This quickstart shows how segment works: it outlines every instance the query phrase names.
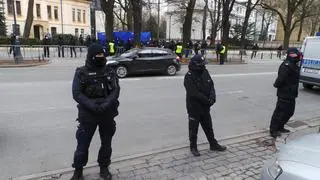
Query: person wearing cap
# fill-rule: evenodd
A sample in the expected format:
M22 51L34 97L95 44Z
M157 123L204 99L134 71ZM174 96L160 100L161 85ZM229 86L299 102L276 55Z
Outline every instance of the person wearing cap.
M184 84L186 91L186 104L189 122L189 131L190 149L191 153L195 156L201 156L197 148L197 137L199 124L201 124L210 145L210 150L215 151L226 151L226 146L221 146L215 138L212 126L212 121L210 113L210 107L214 105L216 101L216 97L214 83L208 71L205 66L206 62L205 58L201 55L195 55L191 60L189 64L189 70L186 74L184 80Z
M118 100L120 91L119 82L116 74L112 68L106 66L106 55L101 44L93 43L88 49L87 57L85 65L76 69L73 81L72 88L73 99L78 103L78 116L77 121L80 123L76 133L77 145L72 166L75 170L72 179L73 180L83 179L83 168L87 163L89 146L96 129L99 125L99 132L101 141L101 145L98 156L98 163L100 167L100 175L104 180L108 180L112 178L112 176L109 171L110 160L112 151L111 144L112 138L116 130L116 124L114 119L118 114L119 101Z
M281 136L281 133L287 133L291 132L283 127L289 120L293 116L295 109L295 99L297 98L298 94L299 81L300 69L299 64L302 57L300 51L296 48L289 48L287 51L287 57L285 61L280 65L278 72L278 76L274 83L274 87L277 88L277 95L278 99L277 102L276 107L272 116L270 127L270 135L275 138Z

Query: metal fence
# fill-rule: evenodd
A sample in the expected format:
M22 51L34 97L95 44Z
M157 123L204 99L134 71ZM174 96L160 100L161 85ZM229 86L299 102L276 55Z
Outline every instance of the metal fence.
M21 54L25 59L36 60L42 60L52 58L76 58L74 59L83 58L81 59L86 58L87 52L87 47L85 46L69 46L65 45L61 46L53 45L34 45L30 46L22 45L17 46L11 45L0 45L0 59L9 59L9 60L13 59L14 52L14 48L20 48ZM126 50L122 47L118 47L116 48L116 52L117 54L121 54Z
M50 46L40 45L29 46L23 45L18 46L4 45L0 45L0 59L6 59L13 60L13 48L20 47L21 55L27 60L36 60L53 59L51 58L57 59L61 59L66 58L78 60L81 59L85 59L87 54L87 46L60 46L48 45ZM260 50L256 51L250 50L228 49L228 56L226 61L243 61L251 59L255 60L264 59L279 59L283 57L284 53L283 51L271 50ZM212 60L216 60L218 55L214 49L199 49L198 53L205 55L207 59ZM195 54L194 49L184 49L183 57L189 59ZM125 48L121 47L116 47L116 55L119 55L125 52Z

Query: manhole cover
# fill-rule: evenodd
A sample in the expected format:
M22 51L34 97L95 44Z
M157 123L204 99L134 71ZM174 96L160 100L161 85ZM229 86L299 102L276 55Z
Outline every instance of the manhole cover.
M293 122L287 123L288 126L294 128L295 128L307 125L305 122L300 121L297 121Z

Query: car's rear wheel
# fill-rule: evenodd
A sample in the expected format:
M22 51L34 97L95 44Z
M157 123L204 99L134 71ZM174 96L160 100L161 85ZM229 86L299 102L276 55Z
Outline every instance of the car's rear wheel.
M118 66L116 69L117 76L120 78L123 78L127 76L128 74L127 68L124 66Z
M176 66L172 65L170 65L168 66L166 71L167 75L172 76L176 75L177 71L177 70Z
M305 83L303 83L303 87L306 89L312 89L313 87L313 85Z

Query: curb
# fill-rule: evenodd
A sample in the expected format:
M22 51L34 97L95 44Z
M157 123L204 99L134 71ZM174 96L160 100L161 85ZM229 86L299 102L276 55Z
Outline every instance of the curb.
M46 61L48 62L43 62L39 63L35 64L37 63L27 64L9 65L0 65L0 68L13 68L28 67L33 67L37 66L46 65L51 63L51 61Z
M231 136L218 140L221 144L225 145L229 145L248 141L256 139L263 137L269 137L269 129L262 129L260 130L254 131L237 135ZM173 146L150 151L148 152L131 155L119 157L112 159L112 163L118 163L132 160L149 156L156 154L166 153L167 152L188 148L190 146L185 144ZM58 178L65 174L74 172L74 168L65 168L57 170L50 171L23 176L9 179L12 180L36 180L41 178L45 179L49 177L54 178ZM300 127L294 128L292 135L293 135L302 131L307 130L310 128L320 128L320 117L312 117L314 118L309 118L302 122L306 124ZM204 141L198 143L198 149L201 150L207 149L208 142ZM97 163L86 165L85 169L88 169L98 167ZM290 121L293 122L299 122L297 121Z
M152 150L148 152L125 156L120 157L112 159L112 163L118 163L128 161L139 158L141 158L155 154L165 153L168 152L176 150L184 149L189 147L189 145L184 144L182 145L178 145L160 149L156 150ZM268 135L268 130L257 130L259 131L255 131L227 137L219 140L222 144L227 145L238 143L261 137L264 137ZM39 173L29 175L13 178L10 179L12 180L32 180L41 178L52 177L58 177L61 175L73 172L75 168L66 168L58 170L50 171ZM199 142L198 145L199 150L205 149L207 147L203 147L209 144L206 142ZM93 168L99 166L97 165L99 164L95 163L86 166L85 169Z

